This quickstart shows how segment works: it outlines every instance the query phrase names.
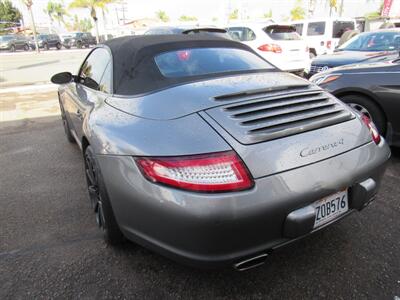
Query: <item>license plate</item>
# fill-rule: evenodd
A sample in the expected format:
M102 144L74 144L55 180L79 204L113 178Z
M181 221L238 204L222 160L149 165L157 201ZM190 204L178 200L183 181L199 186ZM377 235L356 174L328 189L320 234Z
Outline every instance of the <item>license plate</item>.
M326 223L336 218L344 213L348 210L348 194L347 189L336 193L317 201L313 205L316 211L316 215L314 224L314 228L321 226Z

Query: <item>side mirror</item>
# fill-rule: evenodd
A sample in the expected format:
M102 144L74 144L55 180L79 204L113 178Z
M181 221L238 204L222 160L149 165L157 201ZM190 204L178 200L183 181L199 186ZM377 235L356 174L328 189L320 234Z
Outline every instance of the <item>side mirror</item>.
M61 72L56 74L51 77L51 82L55 84L65 84L71 82L73 79L73 75L69 72Z

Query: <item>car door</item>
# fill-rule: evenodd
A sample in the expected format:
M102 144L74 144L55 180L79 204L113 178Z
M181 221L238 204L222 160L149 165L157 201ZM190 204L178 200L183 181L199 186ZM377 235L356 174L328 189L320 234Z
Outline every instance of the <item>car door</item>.
M25 40L23 36L17 35L16 38L16 49L23 49L25 44Z
M399 136L396 138L400 138L400 70L400 57L392 63L387 67L383 69L380 73L375 75L373 80L370 80L371 82L370 90L374 91L374 92L379 100L379 103L385 112L388 121L391 125L391 130Z
M102 80L108 65L111 65L111 56L107 48L95 48L87 57L81 66L78 75L78 79L76 83L70 84L66 93L66 102L64 107L69 119L72 133L79 142L82 139L84 122L87 122L90 112L96 104L103 102L111 92L110 86ZM107 72L111 72L109 68Z

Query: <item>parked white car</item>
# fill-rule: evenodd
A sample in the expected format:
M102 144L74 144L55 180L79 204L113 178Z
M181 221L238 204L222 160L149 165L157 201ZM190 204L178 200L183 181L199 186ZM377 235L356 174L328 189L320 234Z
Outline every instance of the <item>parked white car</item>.
M226 29L233 39L237 40L249 46L268 61L282 70L297 73L302 73L309 69L310 64L308 48L305 42L296 31L293 26L285 25L280 25L272 23L264 23L242 23L229 26Z
M309 48L311 57L323 54L331 54L338 45L340 39L344 32L356 29L356 23L355 19L347 18L329 18L327 19L315 19L295 21L288 23L296 27L297 34L300 34L306 42Z

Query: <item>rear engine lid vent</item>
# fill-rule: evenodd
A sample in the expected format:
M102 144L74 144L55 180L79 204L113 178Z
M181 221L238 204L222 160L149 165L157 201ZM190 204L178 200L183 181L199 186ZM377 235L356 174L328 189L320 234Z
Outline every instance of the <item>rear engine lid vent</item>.
M216 101L227 100L235 100L229 104L206 110L207 114L211 117L218 123L239 142L243 144L252 144L280 138L328 126L347 121L355 117L353 113L342 103L329 94L320 89L312 88L305 86L298 86L293 88L272 90L270 92L262 91L254 93L238 93L234 95L220 96L216 97ZM244 101L239 101L240 97Z

